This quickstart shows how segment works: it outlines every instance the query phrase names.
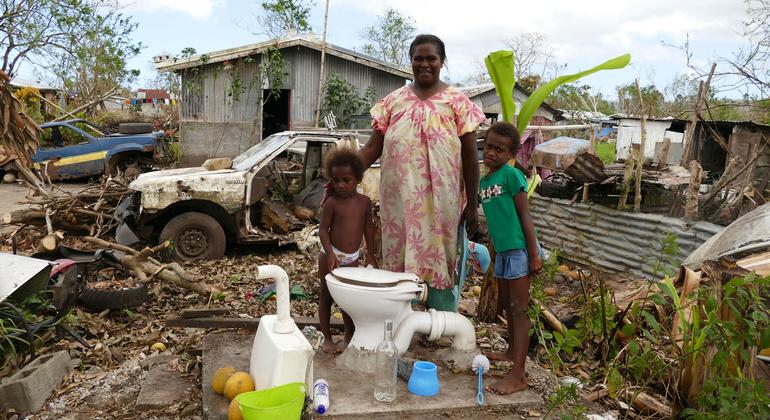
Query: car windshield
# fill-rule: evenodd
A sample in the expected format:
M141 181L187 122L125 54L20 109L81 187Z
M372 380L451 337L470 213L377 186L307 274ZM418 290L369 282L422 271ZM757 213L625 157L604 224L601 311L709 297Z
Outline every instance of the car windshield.
M275 134L263 140L240 155L233 159L233 164L232 168L236 170L247 170L255 165L279 149L292 140L288 135Z

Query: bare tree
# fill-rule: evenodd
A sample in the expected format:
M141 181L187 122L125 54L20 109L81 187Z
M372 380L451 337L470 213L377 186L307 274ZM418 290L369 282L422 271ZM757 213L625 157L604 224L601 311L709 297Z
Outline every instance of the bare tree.
M732 60L728 60L738 74L744 77L752 84L758 88L765 94L770 93L770 0L748 0L747 5L747 18L744 36L749 42L749 47L736 53Z
M408 46L415 33L415 21L410 17L402 14L398 11L394 9L387 9L383 14L378 16L378 19L375 25L369 26L363 29L361 37L368 42L362 47L365 53L383 60L403 66L408 66L410 59L408 52Z
M764 96L770 95L770 0L746 0L746 19L744 23L744 38L746 46L733 53L731 57L714 57L713 61L723 65L718 66L718 71L714 73L711 86L721 86L721 91L738 90L747 93L753 89ZM662 42L663 45L681 50L685 55L687 66L700 78L704 78L709 72L710 66L703 67L695 64L688 34L683 45L674 45Z
M547 38L544 34L536 32L521 32L504 42L514 52L515 74L516 80L519 80L526 76L534 75L540 77L540 80L548 80L555 75L559 67L556 60L555 51L547 42Z

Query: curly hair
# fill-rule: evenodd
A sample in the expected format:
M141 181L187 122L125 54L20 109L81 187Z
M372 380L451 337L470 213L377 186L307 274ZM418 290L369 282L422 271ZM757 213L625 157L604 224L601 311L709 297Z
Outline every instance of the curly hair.
M358 181L362 180L365 169L363 163L357 153L349 147L336 147L327 153L324 163L324 171L327 178L331 179L331 175L333 167L350 167L354 175Z
M487 129L487 133L492 132L500 136L505 137L511 140L511 146L510 151L514 154L516 154L521 144L520 134L516 127L510 123L502 121L500 121L493 124ZM486 133L484 138L486 139Z

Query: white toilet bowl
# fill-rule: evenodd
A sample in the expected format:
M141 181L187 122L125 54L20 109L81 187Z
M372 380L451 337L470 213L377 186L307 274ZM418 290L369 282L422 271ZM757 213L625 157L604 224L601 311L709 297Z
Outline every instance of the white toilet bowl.
M351 317L355 326L355 332L348 347L374 351L383 338L384 320L392 320L394 331L398 328L399 323L412 312L411 303L413 299L424 299L427 290L424 283L413 273L397 273L372 268L356 267L342 267L334 270L326 276L327 285L332 297L339 307Z

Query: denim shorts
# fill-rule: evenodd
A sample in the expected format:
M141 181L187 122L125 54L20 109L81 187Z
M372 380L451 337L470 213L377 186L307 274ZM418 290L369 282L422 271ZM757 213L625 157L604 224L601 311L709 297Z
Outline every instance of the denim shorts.
M529 259L527 249L513 249L496 254L494 272L494 276L501 279L516 279L529 275ZM544 257L542 249L538 244L538 250L542 260Z

